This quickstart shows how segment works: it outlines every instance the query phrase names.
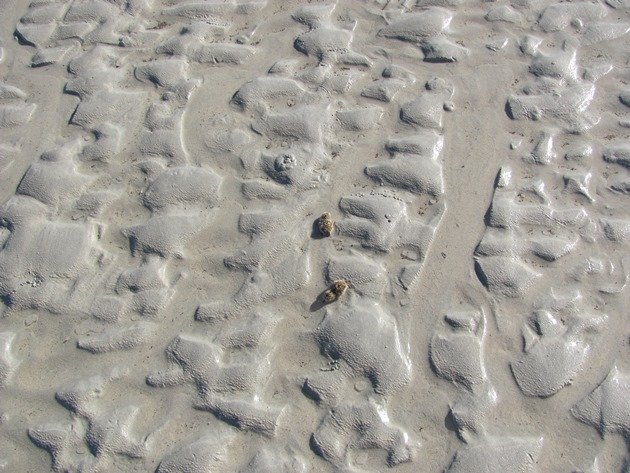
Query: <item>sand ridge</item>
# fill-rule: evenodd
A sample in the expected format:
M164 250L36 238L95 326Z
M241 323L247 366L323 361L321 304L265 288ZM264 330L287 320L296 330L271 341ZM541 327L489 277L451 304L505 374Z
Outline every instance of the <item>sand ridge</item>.
M349 0L304 2L267 0L13 0L0 18L0 180L0 471L307 472L311 471L588 472L628 470L630 428L630 335L626 318L630 264L628 73L630 6L622 0L592 2L424 0ZM344 289L325 299L326 290L342 281ZM318 219L327 213L325 233Z

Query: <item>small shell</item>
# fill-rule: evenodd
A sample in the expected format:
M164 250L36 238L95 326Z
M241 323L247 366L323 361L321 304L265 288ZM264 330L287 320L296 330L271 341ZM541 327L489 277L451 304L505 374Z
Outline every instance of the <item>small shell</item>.
M326 236L330 236L332 232L334 224L331 214L328 212L326 212L320 216L318 220L318 228L322 235Z
M335 301L346 291L348 287L348 283L344 280L336 280L329 288L329 289L325 291L324 296L324 300L327 304Z

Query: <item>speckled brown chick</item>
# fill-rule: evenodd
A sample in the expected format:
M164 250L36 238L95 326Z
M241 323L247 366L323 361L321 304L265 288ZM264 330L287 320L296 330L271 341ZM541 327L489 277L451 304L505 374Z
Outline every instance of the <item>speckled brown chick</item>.
M324 303L330 303L335 301L346 291L348 287L348 283L344 280L338 280L333 282L329 289L325 291L324 296Z
M326 212L320 216L318 220L318 226L319 230L322 235L327 237L331 235L333 229L334 223L331 214L328 212Z

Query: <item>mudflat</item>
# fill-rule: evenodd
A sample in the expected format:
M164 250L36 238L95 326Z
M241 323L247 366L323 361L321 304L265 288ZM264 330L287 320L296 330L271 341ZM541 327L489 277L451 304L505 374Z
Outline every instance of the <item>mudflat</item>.
M340 0L336 2L276 0L3 0L0 23L0 470L10 472L305 473L309 472L604 473L630 472L630 295L630 3L626 0L559 2L552 0Z

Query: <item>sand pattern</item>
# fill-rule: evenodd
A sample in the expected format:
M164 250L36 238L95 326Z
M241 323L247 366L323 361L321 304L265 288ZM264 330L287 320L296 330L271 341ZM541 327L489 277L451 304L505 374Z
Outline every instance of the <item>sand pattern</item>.
M0 470L72 472L418 472L626 472L630 464L630 338L626 316L630 270L630 75L630 4L623 0L593 1L348 0L303 2L270 0L10 0L0 41L0 228Z

